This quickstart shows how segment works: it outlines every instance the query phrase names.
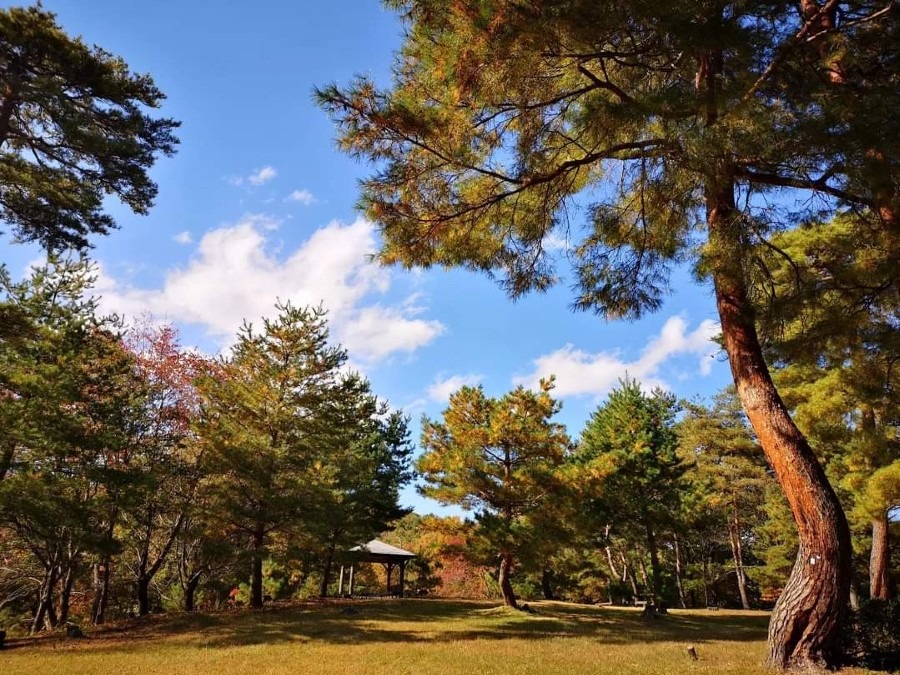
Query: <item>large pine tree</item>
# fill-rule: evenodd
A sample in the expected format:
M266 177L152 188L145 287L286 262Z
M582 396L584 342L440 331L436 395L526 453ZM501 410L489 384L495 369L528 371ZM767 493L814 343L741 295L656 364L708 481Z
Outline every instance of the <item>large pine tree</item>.
M408 30L389 91L363 78L347 88L330 87L318 92L323 105L339 125L341 148L377 163L377 172L362 183L362 206L384 235L383 261L411 266L454 265L497 274L513 296L548 287L558 280L550 235L569 237L577 274L577 306L611 317L637 317L660 306L668 290L669 270L685 258L694 258L699 275L712 284L733 377L748 418L784 490L799 529L800 547L793 574L772 615L768 661L777 667L825 662L849 594L849 528L836 496L805 437L794 424L771 379L756 330L750 283L754 244L766 241L776 213L761 196L772 190L802 190L811 197L778 221L797 222L806 206L829 209L840 203L869 209L873 222L891 233L891 250L896 252L897 161L900 133L895 114L871 115L898 108L897 55L884 48L896 34L898 13L873 2L773 3L558 0L537 3L512 0L397 0L388 3L402 13ZM588 205L586 223L569 220L575 205Z

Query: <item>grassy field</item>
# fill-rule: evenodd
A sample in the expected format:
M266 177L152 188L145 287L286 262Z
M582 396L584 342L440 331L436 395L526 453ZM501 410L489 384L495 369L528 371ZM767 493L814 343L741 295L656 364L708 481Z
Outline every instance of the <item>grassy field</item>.
M0 672L4 675L104 674L131 675L150 673L216 675L295 673L358 673L362 675L435 674L647 674L707 673L762 674L767 618L763 612L673 611L669 616L650 621L641 619L637 610L590 607L551 602L533 603L536 614L526 614L483 602L428 600L399 600L276 607L259 612L235 611L210 615L174 615L153 617L89 632L84 640L67 640L53 636L13 642L10 649L0 652ZM695 645L700 660L692 661L686 653L687 646Z

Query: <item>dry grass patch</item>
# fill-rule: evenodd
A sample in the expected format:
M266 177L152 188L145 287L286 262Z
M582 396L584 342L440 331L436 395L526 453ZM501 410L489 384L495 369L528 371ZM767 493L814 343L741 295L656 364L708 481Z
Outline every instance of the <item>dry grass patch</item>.
M424 674L519 674L523 675L729 673L742 675L763 674L767 614L761 612L679 611L654 621L642 620L637 610L591 607L551 602L533 603L536 614L526 614L480 601L406 600L296 605L272 608L260 612L238 611L215 614L157 616L91 632L84 640L67 640L54 636L13 642L11 650L0 652L0 674L142 675L151 673L212 675L312 673L383 675ZM695 645L701 660L691 661L686 652L687 645Z

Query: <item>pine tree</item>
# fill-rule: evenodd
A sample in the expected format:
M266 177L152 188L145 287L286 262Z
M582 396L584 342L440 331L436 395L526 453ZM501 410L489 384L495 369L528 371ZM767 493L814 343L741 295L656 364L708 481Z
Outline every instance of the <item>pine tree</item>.
M900 128L892 111L898 107L897 56L884 46L896 42L897 10L868 2L739 3L554 0L549 2L394 0L408 27L390 91L363 78L345 89L330 87L318 92L322 104L339 125L341 148L377 164L376 173L362 183L361 206L385 237L380 260L410 266L460 266L497 275L513 297L558 282L557 259L547 240L553 235L569 237L576 270L576 306L610 317L637 317L662 305L671 268L691 257L700 276L712 284L734 383L755 433L782 486L799 529L800 547L793 575L776 605L770 626L768 663L780 668L826 662L849 593L850 533L842 508L806 438L794 424L771 379L757 332L750 283L755 248L782 219L792 225L805 217L805 207L777 219L759 196L773 190L801 190L815 198L802 203L828 210L841 203L868 210L874 227L885 230L897 260L896 205ZM587 205L587 223L570 221L574 206Z
M55 16L39 6L0 9L0 218L19 241L36 241L49 250L87 247L90 234L104 234L116 225L112 217L103 211L103 199L112 194L138 215L147 213L158 189L147 174L158 154L172 155L178 142L173 133L179 124L171 119L155 117L145 111L160 107L164 97L149 75L132 73L124 61L98 47L89 47L79 38L71 38L57 25Z
M481 387L464 387L453 394L440 422L423 418L422 445L425 450L415 465L425 482L422 493L445 504L457 504L468 510L474 510L478 525L477 531L485 546L499 561L499 584L506 605L516 608L517 604L511 581L514 566L523 549L532 546L543 533L551 538L553 534L539 527L541 511L563 491L559 473L569 442L561 426L551 421L561 405L551 398L553 382L544 380L536 393L520 387L498 399L487 397Z

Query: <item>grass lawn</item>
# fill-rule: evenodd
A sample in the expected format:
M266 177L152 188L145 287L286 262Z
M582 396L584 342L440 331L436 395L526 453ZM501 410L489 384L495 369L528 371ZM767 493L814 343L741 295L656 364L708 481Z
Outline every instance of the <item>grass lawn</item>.
M768 616L764 612L676 611L655 621L641 620L638 610L590 607L553 602L532 603L536 614L517 612L485 602L408 599L275 607L260 612L236 611L214 614L156 616L89 632L84 640L66 640L55 636L13 641L9 650L0 651L0 672L4 675L104 674L129 675L149 673L217 675L296 673L357 673L361 675L436 674L642 674L705 673L762 674ZM690 661L685 649L694 644L700 660Z

